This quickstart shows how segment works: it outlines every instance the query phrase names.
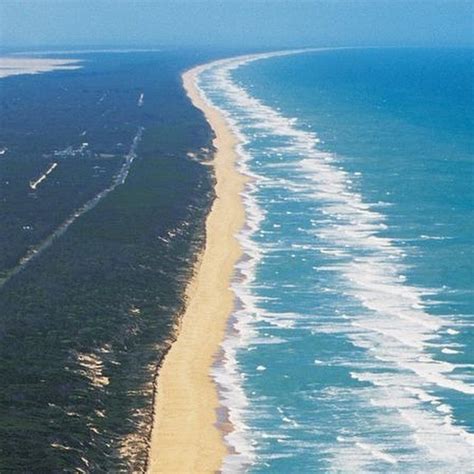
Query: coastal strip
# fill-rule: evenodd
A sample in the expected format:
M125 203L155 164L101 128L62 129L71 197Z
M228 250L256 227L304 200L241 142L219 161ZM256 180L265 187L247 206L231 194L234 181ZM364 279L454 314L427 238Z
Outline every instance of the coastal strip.
M6 57L0 57L0 78L16 75L25 74L36 74L58 70L73 70L81 68L80 64L81 60L67 59L32 58L24 57Z
M218 393L210 372L224 335L228 318L233 308L234 295L230 288L234 267L241 255L241 249L235 236L245 223L245 209L240 195L245 185L245 177L238 172L236 166L236 140L221 113L204 100L196 84L197 75L208 66L204 65L192 69L183 74L184 87L193 104L202 111L215 133L214 144L216 151L213 162L216 181L215 191L216 197L206 223L206 245L196 269L195 275L187 290L187 303L179 331L179 336L167 354L157 380L157 393L155 401L155 412L148 463L150 472L215 472L219 470L228 451L217 425Z
M206 222L206 243L186 292L186 307L177 332L177 339L166 356L157 376L154 404L154 417L148 459L148 469L149 473L164 472L216 472L224 468L224 461L228 454L236 454L233 443L229 443L228 436L233 430L232 422L222 418L218 413L227 413L227 406L223 406L220 390L220 384L211 373L228 329L228 322L234 307L235 294L231 287L236 264L243 255L239 235L246 222L246 212L243 196L248 178L239 161L239 141L221 111L208 100L197 84L199 75L211 68L234 69L251 62L272 57L327 49L326 48L279 51L266 53L244 55L218 60L193 68L183 74L183 85L193 104L202 111L215 134L214 145L216 151L213 162L216 181L215 189L216 197Z

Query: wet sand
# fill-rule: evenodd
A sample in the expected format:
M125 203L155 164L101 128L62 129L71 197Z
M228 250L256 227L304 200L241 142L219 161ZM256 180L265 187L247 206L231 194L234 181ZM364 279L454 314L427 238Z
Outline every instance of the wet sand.
M202 110L215 133L214 145L217 150L213 162L216 178L216 198L206 222L206 245L187 292L187 306L183 316L177 340L172 346L164 361L157 380L157 393L155 401L155 416L149 456L149 472L158 472L214 472L220 469L227 450L223 437L223 432L217 428L219 403L217 387L209 374L225 332L227 320L233 308L234 295L230 288L235 264L241 256L241 250L235 236L245 223L245 212L240 194L246 179L236 170L236 140L219 111L207 104L200 95L195 85L195 78L202 66L186 72L183 76L184 87L195 106Z

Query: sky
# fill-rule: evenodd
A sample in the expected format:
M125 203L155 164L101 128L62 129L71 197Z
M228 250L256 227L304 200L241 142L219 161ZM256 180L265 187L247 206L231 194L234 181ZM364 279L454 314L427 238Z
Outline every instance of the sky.
M235 48L262 48L283 47L380 45L387 46L443 46L474 45L474 0L0 0L0 48L40 48L46 46L93 46L174 47L185 46Z

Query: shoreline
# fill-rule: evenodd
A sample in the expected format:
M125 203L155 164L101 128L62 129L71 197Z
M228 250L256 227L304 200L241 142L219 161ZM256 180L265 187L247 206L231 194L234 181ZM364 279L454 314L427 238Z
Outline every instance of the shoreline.
M224 433L219 427L220 422L218 411L220 405L217 385L210 374L226 331L228 319L233 309L234 299L231 283L235 265L243 253L236 236L245 224L245 210L241 195L246 179L237 169L236 138L229 128L221 112L206 102L195 83L196 77L207 65L202 65L188 70L182 75L184 87L194 106L202 111L215 134L213 142L216 151L213 162L216 182L215 187L216 195L206 222L206 240L205 247L195 267L195 274L188 285L186 292L187 301L177 338L165 358L156 381L157 393L154 403L154 416L149 453L148 472L214 472L219 471L229 450L224 440Z

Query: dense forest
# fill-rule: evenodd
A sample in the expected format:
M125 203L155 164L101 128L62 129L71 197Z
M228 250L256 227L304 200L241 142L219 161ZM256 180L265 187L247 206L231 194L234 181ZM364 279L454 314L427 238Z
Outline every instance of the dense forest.
M154 380L160 362L174 336L174 330L183 307L184 288L204 239L204 220L213 198L213 174L207 162L210 158L212 133L200 112L193 108L181 85L180 72L203 59L192 54L158 53L86 54L82 70L2 79L0 98L2 122L0 144L6 151L0 158L0 269L5 280L0 289L0 472L36 472L143 471L146 465L146 449L151 427ZM10 276L15 267L83 205L114 182L140 126L144 131L127 179L76 220L17 273ZM54 163L58 165L34 190L31 183Z

